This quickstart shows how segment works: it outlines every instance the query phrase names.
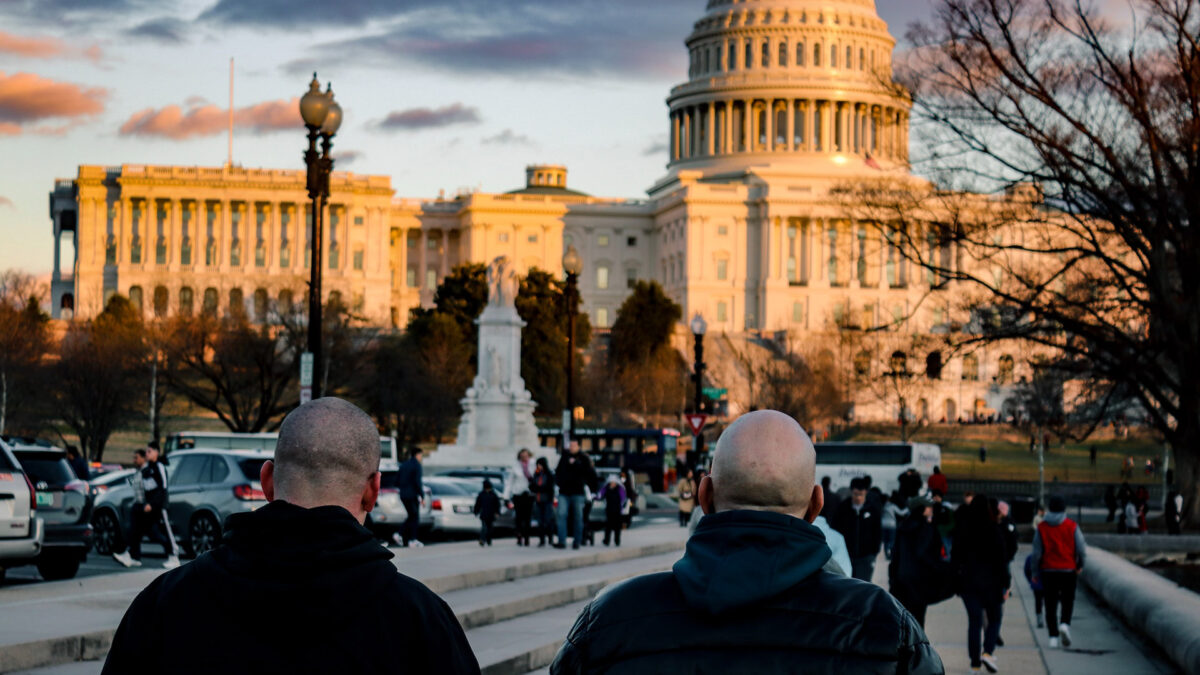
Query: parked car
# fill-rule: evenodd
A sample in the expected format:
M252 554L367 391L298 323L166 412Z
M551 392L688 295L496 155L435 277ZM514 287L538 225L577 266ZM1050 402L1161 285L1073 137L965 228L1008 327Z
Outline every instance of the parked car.
M123 468L121 469L107 472L102 474L96 475L88 481L91 494L96 497L107 492L110 488L125 485L131 476L138 471L135 469L127 469Z
M381 464L381 491L374 510L367 515L367 527L381 539L390 542L393 534L397 533L409 517L399 497L399 490L394 487L399 465L394 461L384 460ZM419 512L419 527L423 533L430 531L433 527L432 498L426 486L424 500Z
M172 532L188 555L199 555L216 547L222 541L228 517L234 514L251 511L267 503L259 481L260 469L273 453L250 450L222 450L190 449L173 452L168 467L168 514ZM119 487L112 487L97 499L93 520L99 551L109 553L122 542L127 530L135 492L128 483Z
M73 578L93 545L93 531L90 520L94 500L88 483L77 477L64 451L44 441L24 440L10 443L13 454L35 487L37 511L44 524L44 538L42 549L35 562L39 573L45 580L59 580Z
M41 552L44 539L44 525L36 510L36 489L4 439L0 439L0 583L4 578L7 568L34 563Z
M431 494L431 505L433 521L432 531L436 532L449 533L479 533L480 522L473 512L475 502L479 489L471 479L459 479L438 476L425 479L425 484Z

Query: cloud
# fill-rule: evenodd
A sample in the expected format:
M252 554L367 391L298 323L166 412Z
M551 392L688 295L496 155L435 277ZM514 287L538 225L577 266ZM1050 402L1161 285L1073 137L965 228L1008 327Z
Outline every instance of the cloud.
M355 150L344 150L342 151L336 151L332 153L332 157L339 166L344 167L350 164L357 162L365 156L363 152Z
M97 25L121 20L151 8L161 11L177 4L174 0L0 0L0 17L7 17L21 23L52 26L58 29L64 28L85 27L92 32Z
M482 139L482 143L486 145L532 146L537 145L527 135L514 133L511 129L504 129L503 131L495 135Z
M0 207L16 208L11 199L0 195Z
M186 111L180 105L169 105L159 109L148 108L134 114L120 126L119 133L123 136L161 137L177 140L221 134L228 128L228 110L192 97ZM303 129L298 110L298 99L268 101L234 110L234 127L257 134Z
M461 103L457 102L440 108L413 108L389 113L384 119L373 123L372 127L387 131L410 130L437 128L463 124L477 124L482 121L477 108L465 106Z
M669 146L667 142L660 140L654 140L641 152L642 156L650 157L664 154L669 150Z
M186 29L187 25L184 21L171 17L162 17L145 21L125 31L125 36L142 38L169 45L176 45L188 42Z
M352 0L344 2L305 0L220 0L200 15L200 20L230 26L250 26L279 29L306 28L316 25L348 27L361 27L373 20L389 18L419 6L433 4L430 0L407 0L403 3L396 0ZM458 4L456 0L447 0L449 4Z
M27 58L40 58L44 59L59 58L83 58L96 62L100 61L103 57L103 53L100 47L94 44L85 48L72 47L57 38L47 37L24 37L0 31L0 53L10 54Z
M108 91L102 88L85 87L75 84L59 82L28 73L19 73L9 76L0 70L0 134L14 135L27 131L45 134L61 134L82 121L103 111ZM46 126L28 127L34 123L42 123L48 120L58 120L58 126Z

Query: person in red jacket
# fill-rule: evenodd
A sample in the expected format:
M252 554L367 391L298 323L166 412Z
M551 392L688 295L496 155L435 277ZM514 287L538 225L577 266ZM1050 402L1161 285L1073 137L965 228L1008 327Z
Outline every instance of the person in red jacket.
M948 480L945 475L941 471L939 466L935 466L928 480L928 487L931 493L937 491L944 495L948 494Z
M1050 648L1058 648L1061 639L1062 646L1070 646L1072 640L1070 630L1078 573L1083 569L1086 557L1086 545L1079 525L1066 516L1066 502L1061 496L1052 496L1049 501L1049 512L1038 526L1034 542L1032 569L1035 575L1034 582L1042 585L1045 596L1045 608ZM1061 603L1062 609L1061 623L1056 620L1057 609Z

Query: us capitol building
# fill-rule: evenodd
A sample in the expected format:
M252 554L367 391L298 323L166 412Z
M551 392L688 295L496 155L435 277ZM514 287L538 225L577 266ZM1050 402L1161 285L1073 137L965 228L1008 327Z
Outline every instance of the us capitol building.
M683 308L685 320L700 312L712 333L813 335L835 331L838 325L875 326L903 319L907 331L930 331L946 321L944 310L917 306L930 290L929 281L871 228L856 222L828 193L840 183L884 175L907 176L910 103L880 85L881 74L890 80L895 41L871 0L711 0L686 41L690 56L689 78L668 94L670 147L666 173L639 199L597 198L570 188L566 166L527 166L524 187L504 194L471 193L451 199L396 198L388 176L334 173L327 222L325 288L377 324L403 327L411 308L431 303L437 284L457 265L508 256L521 272L534 266L561 275L564 248L574 244L585 262L580 291L594 327L606 329L637 279L656 279ZM123 165L119 167L79 166L77 178L57 181L50 200L55 238L54 317L93 317L113 293L126 294L151 318L243 307L251 318L265 321L273 308L302 301L311 247L304 171ZM1012 380L1012 356L991 355L945 363L949 391L922 402L933 421L1000 406L999 393L985 382ZM60 243L65 232L74 233L76 258L60 266Z

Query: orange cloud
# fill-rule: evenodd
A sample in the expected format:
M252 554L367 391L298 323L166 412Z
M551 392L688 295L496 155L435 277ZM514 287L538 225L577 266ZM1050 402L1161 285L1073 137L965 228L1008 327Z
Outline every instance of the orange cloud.
M177 140L221 134L228 128L228 110L194 97L188 100L186 112L180 105L169 105L159 109L149 108L136 113L121 125L119 133L126 136L156 136ZM260 134L285 130L295 130L303 128L298 108L298 99L268 101L234 110L234 127Z
M4 207L15 208L15 206L11 199L0 195L0 207Z
M103 111L108 92L102 88L91 88L69 83L59 82L28 73L19 73L9 76L0 70L0 134L14 135L26 130L23 125L53 119L77 122L80 118L97 114ZM65 127L61 124L57 126L42 126L32 129L35 133L45 133L47 129L59 129Z
M0 31L0 53L12 54L29 58L84 58L96 62L102 60L103 52L99 46L95 45L85 48L77 48L69 46L59 39L47 37L23 37Z

